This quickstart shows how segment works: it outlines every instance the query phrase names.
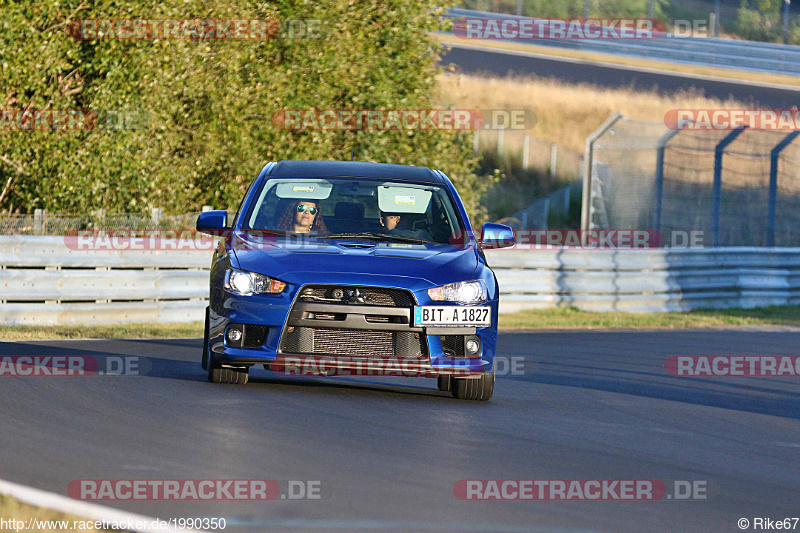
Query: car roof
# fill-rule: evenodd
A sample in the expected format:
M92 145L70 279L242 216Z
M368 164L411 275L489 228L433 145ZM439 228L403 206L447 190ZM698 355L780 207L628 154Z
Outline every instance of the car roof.
M282 160L270 168L266 173L272 177L356 177L379 178L413 181L431 183L442 183L443 179L438 171L434 171L426 167L410 166L405 165L350 161L331 161L309 160L304 161L290 160Z

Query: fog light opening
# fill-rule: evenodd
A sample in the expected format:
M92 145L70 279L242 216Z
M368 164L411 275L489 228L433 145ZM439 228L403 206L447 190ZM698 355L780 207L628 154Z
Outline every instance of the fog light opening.
M228 329L227 336L228 340L232 342L239 342L242 337L242 331L235 327L231 327Z
M480 342L476 339L468 339L465 344L466 351L469 355L473 355L477 354L480 350Z

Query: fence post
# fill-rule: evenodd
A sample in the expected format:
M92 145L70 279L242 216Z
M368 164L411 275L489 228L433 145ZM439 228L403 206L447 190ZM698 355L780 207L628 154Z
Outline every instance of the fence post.
M503 152L504 138L504 126L500 124L499 128L497 142L497 152L498 156L502 156Z
M556 174L557 158L557 146L556 142L551 144L550 165L550 182L555 181Z
M480 130L475 130L475 131L473 139L473 155L477 155L479 150L480 134Z
M162 216L162 209L160 208L152 208L151 213L151 221L154 226L158 226L161 220Z
M33 230L35 235L42 235L44 232L44 225L45 211L42 209L35 209L34 214Z
M523 137L523 144L522 163L523 169L527 170L529 166L530 139L530 134L525 133Z
M713 246L719 247L720 234L721 196L721 184L722 158L725 148L745 130L748 126L740 126L731 132L718 143L715 148L714 177L713 185L712 208L712 217L711 224L713 239Z
M663 195L664 165L664 156L666 146L671 139L680 132L680 129L668 132L659 138L657 142L657 149L656 170L654 187L653 208L653 214L652 229L661 232L662 217Z
M605 122L586 139L585 146L585 151L582 168L582 200L581 223L581 229L585 230L589 229L590 210L591 202L591 175L593 156L593 150L594 142L616 123L619 119L624 117L618 110L611 116Z
M776 214L777 208L777 183L778 163L780 152L787 146L792 143L797 136L800 135L800 129L790 133L778 144L773 148L770 154L770 173L768 203L767 232L766 238L767 246L771 247L775 247Z

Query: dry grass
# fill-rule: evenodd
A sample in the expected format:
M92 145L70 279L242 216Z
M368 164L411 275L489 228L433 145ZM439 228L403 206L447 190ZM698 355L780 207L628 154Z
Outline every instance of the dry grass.
M552 56L574 58L594 62L607 63L656 69L682 73L709 76L754 82L794 86L800 86L800 78L795 76L712 67L699 66L627 57L601 53L557 48L548 46L533 45L520 42L510 42L486 40L464 39L444 34L432 34L432 37L443 43L451 43L527 52Z
M584 311L573 308L557 308L542 310L528 310L500 315L499 322L500 330L508 332L516 330L549 329L712 329L744 327L769 329L777 327L796 328L800 326L800 306L772 306L752 309L735 309L697 310L686 312L644 313L608 312L596 312Z
M87 520L71 515L43 508L33 506L22 502L10 496L0 494L0 518L7 520L12 519L25 522L25 526L31 525L35 527L19 529L31 532L50 532L59 531L82 532L88 532L99 531L93 527L89 528L72 528L76 523L87 522ZM49 524L53 527L47 527L47 524L39 524L38 528L34 522L27 522L32 519L44 521L68 521L68 528L62 528L55 524ZM14 531L14 528L8 527L5 530Z
M531 134L539 138L578 152L583 152L586 137L617 109L630 118L662 122L667 111L678 108L706 108L727 107L746 108L746 104L731 99L723 101L704 97L697 92L685 91L666 96L653 92L643 92L630 89L613 89L601 88L587 84L569 84L551 79L519 78L487 78L455 74L444 74L439 77L440 101L445 105L454 105L458 108L479 109L510 109L529 108L535 112L538 120Z
M16 341L62 339L95 338L119 338L132 339L201 337L203 333L203 322L194 323L166 323L114 325L41 326L0 326L0 341L16 340Z

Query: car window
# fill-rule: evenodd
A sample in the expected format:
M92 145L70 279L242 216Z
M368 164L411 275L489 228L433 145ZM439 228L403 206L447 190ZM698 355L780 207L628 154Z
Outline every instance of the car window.
M439 243L449 243L453 235L461 235L463 226L446 188L435 184L400 182L374 178L274 178L265 181L245 221L245 229L270 230L294 233L311 233L319 235L366 233L397 236ZM399 221L391 228L381 222L381 213L399 217Z

